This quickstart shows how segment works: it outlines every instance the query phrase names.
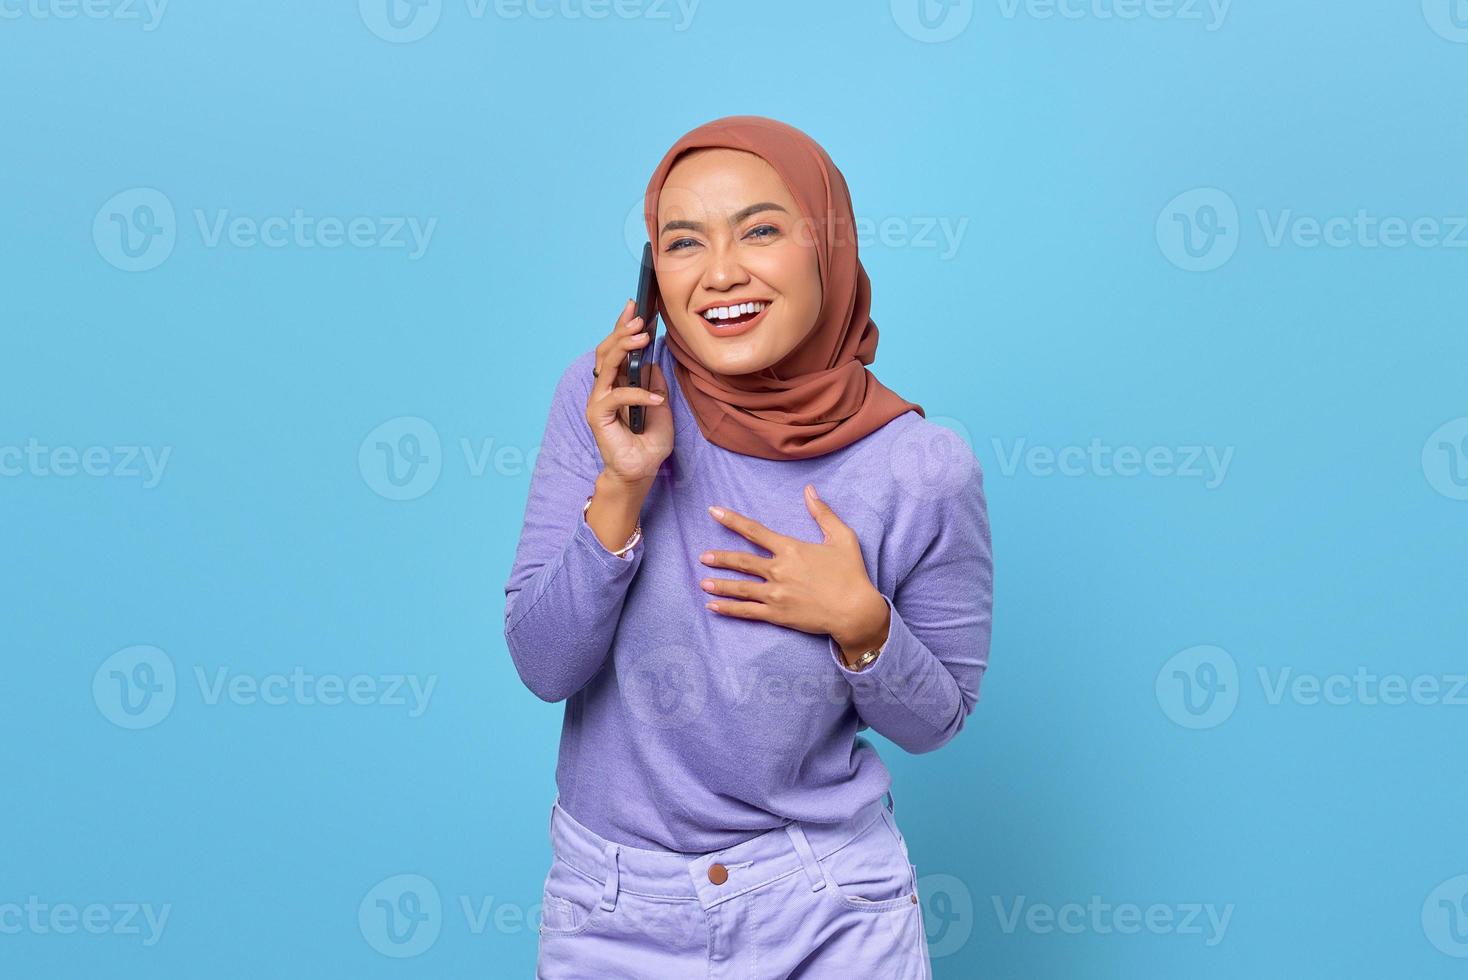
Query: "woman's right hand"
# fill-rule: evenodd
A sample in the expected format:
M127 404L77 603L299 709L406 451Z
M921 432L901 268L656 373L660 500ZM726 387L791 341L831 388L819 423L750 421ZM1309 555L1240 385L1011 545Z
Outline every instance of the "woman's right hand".
M673 423L667 388L655 363L645 362L650 368L650 390L628 386L626 372L626 358L628 351L648 345L649 337L642 329L642 318L634 316L635 303L628 300L609 335L598 344L595 354L596 376L587 402L586 417L603 459L605 474L634 487L647 488L673 447ZM626 409L633 405L644 405L645 426L641 434L634 434L626 422Z

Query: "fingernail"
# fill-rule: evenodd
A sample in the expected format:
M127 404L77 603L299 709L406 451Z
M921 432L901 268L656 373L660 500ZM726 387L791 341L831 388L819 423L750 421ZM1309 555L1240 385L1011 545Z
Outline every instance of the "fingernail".
M664 399L661 395L655 393L651 395L651 400L656 403L662 403Z
M806 484L806 491L810 497L818 499L815 489L813 484Z
M706 563L710 563L713 559L713 554L710 552L706 552L700 555L700 561Z
M709 509L710 514L716 518L722 519L724 515L724 511L723 508L716 506L710 506Z

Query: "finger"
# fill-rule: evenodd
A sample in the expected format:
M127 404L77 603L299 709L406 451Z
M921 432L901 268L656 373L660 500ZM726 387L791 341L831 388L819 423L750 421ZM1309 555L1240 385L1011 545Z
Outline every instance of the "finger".
M595 348L594 361L597 374L600 370L600 365L607 349L622 333L626 325L633 318L635 311L635 304L632 299L628 299L622 308L610 333L599 342Z
M619 328L620 332L599 355L597 376L594 383L594 390L604 392L614 387L626 351L646 342L634 339L640 335L642 319L634 316L626 325Z
M826 542L846 535L851 530L825 501L819 498L813 484L806 484L804 496L808 509L823 532Z
M719 614L736 618L771 621L769 609L763 603L731 600L726 599L706 602L706 607Z
M615 415L621 408L637 405L651 406L662 403L663 396L636 387L623 385L610 389L597 401L595 409L597 417L603 422Z
M728 596L762 602L766 599L765 591L767 587L765 583L740 580L705 578L700 582L700 586L707 592L716 595Z
M700 556L700 561L709 566L727 568L749 573L768 579L769 573L770 559L754 555L748 552L726 551L709 551Z
M785 538L756 521L731 510L712 506L710 510L711 515L722 524L754 543L773 553Z

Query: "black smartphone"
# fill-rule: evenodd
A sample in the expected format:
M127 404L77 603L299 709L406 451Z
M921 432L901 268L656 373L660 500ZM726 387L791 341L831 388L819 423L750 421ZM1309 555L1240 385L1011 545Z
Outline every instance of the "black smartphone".
M650 242L644 244L635 299L634 316L643 317L643 330L651 338L642 347L629 351L627 357L627 384L649 390L651 383L652 365L655 358L654 349L657 338L657 296L652 247ZM645 426L645 405L629 406L629 427L633 433L643 433Z

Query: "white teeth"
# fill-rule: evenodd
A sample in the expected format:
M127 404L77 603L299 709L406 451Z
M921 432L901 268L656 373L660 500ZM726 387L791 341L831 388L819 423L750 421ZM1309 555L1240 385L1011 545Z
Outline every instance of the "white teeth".
M704 312L703 316L708 320L712 321L729 319L743 315L760 312L765 308L765 304L757 302L746 302L738 305L712 308Z

